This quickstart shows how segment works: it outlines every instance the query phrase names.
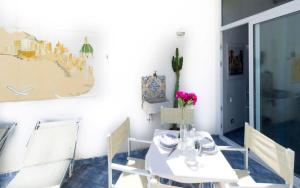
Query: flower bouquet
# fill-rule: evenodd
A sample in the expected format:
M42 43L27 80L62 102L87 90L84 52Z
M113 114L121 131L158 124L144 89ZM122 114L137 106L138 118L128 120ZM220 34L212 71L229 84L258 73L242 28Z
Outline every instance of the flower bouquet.
M176 98L178 101L178 107L180 108L181 112L181 117L180 132L181 150L184 150L184 142L186 142L186 135L188 130L187 129L188 125L186 121L187 119L188 118L183 116L190 116L186 113L192 113L191 111L186 109L187 107L191 107L197 104L197 98L196 94L192 93L188 93L183 91L177 91L176 94Z
M178 101L178 106L182 108L187 106L196 105L197 101L197 97L195 93L189 93L182 91L177 91L176 93L176 97Z

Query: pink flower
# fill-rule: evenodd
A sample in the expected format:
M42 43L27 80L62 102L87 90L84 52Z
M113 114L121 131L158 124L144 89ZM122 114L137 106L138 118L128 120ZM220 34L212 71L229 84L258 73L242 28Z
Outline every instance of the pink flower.
M182 91L178 91L177 90L176 95L177 100L179 98L183 99L185 94L186 93Z
M187 103L189 99L189 94L187 93L185 93L183 97L184 102Z
M195 93L190 93L189 95L189 99L193 101L193 105L195 105L197 102L197 97Z
M197 97L195 93L189 93L182 91L177 91L176 93L176 97L177 99L181 99L183 102L184 103L183 106L189 105L193 104L194 106L197 102Z

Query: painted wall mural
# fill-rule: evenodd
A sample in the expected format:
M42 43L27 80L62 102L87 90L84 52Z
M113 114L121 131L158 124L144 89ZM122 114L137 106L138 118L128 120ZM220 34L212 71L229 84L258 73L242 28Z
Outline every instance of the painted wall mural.
M34 36L24 32L16 32L10 33L0 27L0 102L9 101L40 100L80 96L89 92L94 84L93 66L88 62L94 51L92 47L88 42L87 38L85 38L81 49L78 49L78 55L69 51L68 48L58 41L55 45L45 40L38 39Z

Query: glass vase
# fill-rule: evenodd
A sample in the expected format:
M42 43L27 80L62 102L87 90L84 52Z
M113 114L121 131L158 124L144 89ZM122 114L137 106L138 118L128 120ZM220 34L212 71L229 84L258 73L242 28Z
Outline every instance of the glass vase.
M185 124L180 124L180 133L179 131L180 136L179 145L178 149L182 152L184 152L186 146L187 136L187 125Z
M187 125L185 124L180 124L180 142L185 142L187 134Z

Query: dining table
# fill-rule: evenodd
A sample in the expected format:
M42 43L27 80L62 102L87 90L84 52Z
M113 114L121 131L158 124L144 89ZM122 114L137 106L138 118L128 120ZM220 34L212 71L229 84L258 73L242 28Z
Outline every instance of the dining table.
M186 163L185 158L186 158L181 149L176 149L172 151L161 146L159 139L161 134L171 134L177 137L180 131L165 130L161 130L157 129L154 132L153 140L147 153L145 159L145 168L154 176L178 182L187 184L191 184L216 183L235 183L239 180L234 170L224 156L223 153L216 148L216 152L212 154L201 154L196 156L196 165L191 166ZM198 133L203 137L207 137L213 139L211 135L208 132L202 131Z

